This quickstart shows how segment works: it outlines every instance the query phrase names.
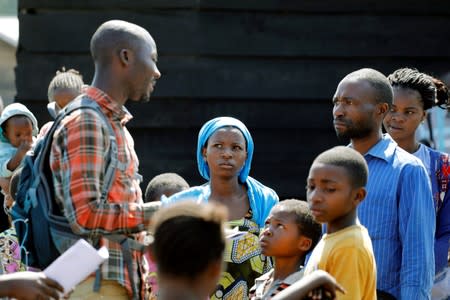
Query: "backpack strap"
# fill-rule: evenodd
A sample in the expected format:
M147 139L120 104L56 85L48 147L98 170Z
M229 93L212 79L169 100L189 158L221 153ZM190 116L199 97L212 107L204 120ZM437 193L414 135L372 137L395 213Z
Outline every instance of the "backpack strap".
M103 188L101 192L101 202L106 202L108 193L112 185L114 178L115 170L118 168L122 170L125 167L119 164L118 158L117 160L118 149L115 132L109 120L103 112L97 102L84 95L76 99L76 101L72 101L64 110L62 118L76 110L83 109L92 109L98 112L98 116L102 119L108 130L109 137L110 141L110 148L108 151L107 159L108 159L106 172L105 172Z
M49 155L50 151L49 151L53 141L53 136L59 125L65 117L74 111L84 108L99 111L98 115L103 119L108 128L111 142L111 148L109 151L117 151L117 145L115 135L111 125L97 103L86 96L81 95L67 105L58 115L53 124L48 131L42 141L41 141L35 146L43 149L39 151ZM108 165L108 170L105 174L110 177L105 177L106 184L102 192L102 200L105 199L112 183L114 173L113 171L117 166L117 156L112 155L108 155L108 157L114 157ZM28 192L33 195L31 203L33 207L37 206L37 198L36 190L41 180L37 175ZM34 168L43 170L43 165L46 161L42 156L33 167ZM31 207L29 206L24 208L28 212Z

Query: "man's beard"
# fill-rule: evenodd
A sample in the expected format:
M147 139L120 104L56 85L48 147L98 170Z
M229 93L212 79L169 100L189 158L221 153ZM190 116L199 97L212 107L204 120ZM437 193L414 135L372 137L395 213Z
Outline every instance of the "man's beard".
M150 96L144 95L136 102L141 103L146 103L150 101Z
M360 139L369 136L373 129L369 124L365 122L361 122L357 124L346 122L347 127L345 131L341 131L335 130L337 135L338 139L342 141L346 141L354 139Z
M128 98L127 103L133 102L140 103L146 103L150 101L150 96L142 95L139 99L135 100Z

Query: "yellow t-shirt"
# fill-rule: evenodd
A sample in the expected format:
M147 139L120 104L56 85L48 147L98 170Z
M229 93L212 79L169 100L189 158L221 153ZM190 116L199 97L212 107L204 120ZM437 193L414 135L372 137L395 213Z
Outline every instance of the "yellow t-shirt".
M348 292L344 295L338 292L337 297L338 300L346 299L351 300L363 299L372 300L376 300L376 265L371 241L366 228L361 225L354 225L331 234L325 234L314 249L308 262L305 268L305 276L311 273L315 270L319 269L329 272L344 288Z

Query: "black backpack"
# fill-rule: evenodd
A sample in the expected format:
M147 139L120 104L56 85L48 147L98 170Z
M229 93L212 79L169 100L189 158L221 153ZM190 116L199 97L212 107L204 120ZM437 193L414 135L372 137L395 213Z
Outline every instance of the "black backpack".
M117 160L117 143L113 128L97 103L85 95L81 95L61 111L44 137L38 141L33 151L25 156L14 204L10 211L13 223L15 227L21 250L21 259L26 265L43 270L57 258L61 255L56 246L51 233L57 232L59 236L64 236L72 243L84 237L73 233L68 222L55 201L52 174L49 163L50 151L54 133L65 116L78 109L90 109L96 111L99 118L103 119L108 128L111 144L109 151L105 156L107 167L104 179L104 186L100 200L106 202L108 193L114 179L115 169L125 167ZM138 293L133 282L131 249L143 251L145 246L124 235L104 235L103 237L121 244L125 263L127 264L130 280L133 287L133 293L137 297ZM99 288L99 280L97 280L95 288Z

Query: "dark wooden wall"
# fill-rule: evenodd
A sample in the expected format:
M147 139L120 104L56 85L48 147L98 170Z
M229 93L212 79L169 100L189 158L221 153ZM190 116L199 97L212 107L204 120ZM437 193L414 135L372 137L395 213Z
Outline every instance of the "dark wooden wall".
M20 34L16 73L17 95L16 100L26 104L35 112L41 122L48 120L45 108L47 85L57 69L63 66L79 69L88 83L92 79L93 67L89 53L89 40L96 28L103 22L110 19L121 19L136 23L148 29L157 42L159 57L159 67L162 74L150 104L128 106L136 118L128 125L134 136L144 178L143 189L152 176L169 171L177 172L186 178L191 185L203 183L196 170L195 151L198 130L204 122L216 116L227 115L239 118L249 127L255 142L255 153L251 175L274 189L283 197L304 197L305 178L312 159L321 151L337 144L331 120L331 98L340 79L349 72L364 67L373 67L387 74L401 66L413 66L436 75L450 71L450 2L438 0L417 1L373 0L368 1L350 0L304 0L157 0L153 1L133 0L82 0L72 1L50 0L19 0Z

